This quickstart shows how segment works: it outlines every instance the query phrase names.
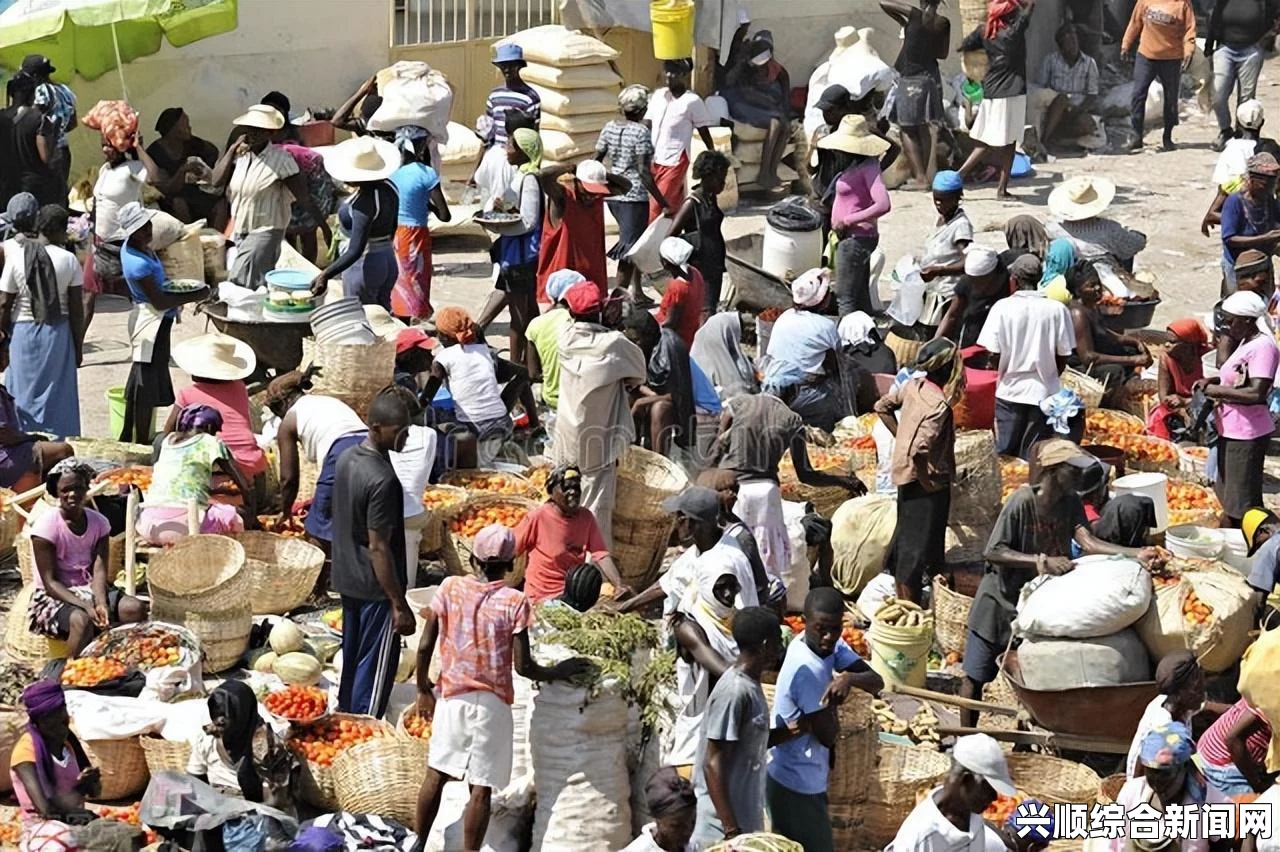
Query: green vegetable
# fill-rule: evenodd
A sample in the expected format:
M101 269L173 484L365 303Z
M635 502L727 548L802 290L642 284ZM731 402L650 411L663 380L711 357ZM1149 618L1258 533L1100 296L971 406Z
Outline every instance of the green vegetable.
M762 832L739 836L708 848L706 852L805 852L802 845L779 835Z

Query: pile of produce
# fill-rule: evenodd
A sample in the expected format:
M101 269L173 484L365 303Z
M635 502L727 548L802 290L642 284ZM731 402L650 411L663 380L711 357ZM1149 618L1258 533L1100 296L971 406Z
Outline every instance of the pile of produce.
M1176 468L1178 461L1178 449L1175 444L1149 435L1115 434L1108 437L1107 444L1123 451L1125 455L1127 464L1137 470L1153 467L1169 467Z
M1216 518L1222 511L1221 503L1211 489L1194 483L1171 479L1167 483L1166 491L1170 527L1186 524L1196 524L1202 526L1213 524Z
M260 527L264 531L292 538L300 538L305 536L305 514L301 516L292 515L287 518L279 515L259 515L258 520Z
M528 480L509 473L490 471L455 471L446 475L441 481L445 484L463 488L469 491L511 496L529 496L530 488Z
M332 630L341 633L343 629L343 612L340 608L326 611L321 617L321 621Z
M144 466L128 466L105 472L97 477L97 482L109 482L115 484L121 493L127 492L131 487L135 487L144 492L149 490L152 480L152 468Z
M295 725L289 740L290 746L299 754L309 761L324 766L331 766L334 759L341 752L355 745L386 734L383 728L371 722L349 719L334 719L330 718L306 725Z
M872 708L876 723L881 732L910 738L914 743L938 749L941 742L941 736L938 731L940 721L931 707L923 702L909 721L905 721L898 717L890 705L881 699L873 699Z
M422 497L423 506L429 511L438 510L454 505L463 501L465 497L457 492L445 488L433 487L428 487Z
M314 686L293 684L280 691L269 693L263 700L263 704L272 714L290 721L304 723L313 722L326 714L328 710L328 699L325 692Z
M859 628L851 615L846 613L844 617L844 624L841 638L857 653L864 659L869 658L870 653L863 630ZM785 615L782 622L790 631L794 639L802 636L805 630L805 621L802 615Z
M705 852L804 852L803 846L782 836L764 832L740 835L710 847Z
M465 509L452 520L450 528L453 533L467 538L473 537L485 527L492 524L500 524L514 529L528 513L527 507L511 503L491 503Z
M843 438L839 442L839 446L846 449L868 451L876 451L876 446L874 437L870 435L855 435Z
M67 661L61 675L61 682L65 687L80 688L91 688L106 682L124 677L129 672L124 663L110 657L81 657Z
M0 706L21 706L21 695L25 687L37 679L37 672L29 666L18 662L6 661L0 663Z
M530 470L527 477L535 489L540 493L545 492L546 482L551 472L551 468L546 466L538 466Z
M1118 436L1145 434L1145 424L1137 417L1108 409L1091 409L1086 412L1085 439L1090 443L1117 446L1114 439Z
M1001 500L1006 501L1013 491L1029 482L1029 464L1018 457L1000 456L1000 471L1002 487Z
M405 715L403 721L404 727L409 735L429 742L432 730L432 722L430 718L425 718L414 711Z
M894 627L932 627L934 619L933 613L923 609L912 601L900 599L891 596L885 598L883 602L873 615L873 622Z
M287 684L315 685L320 680L324 663L331 659L339 647L337 641L331 637L323 636L309 638L297 625L284 618L273 627L268 637L269 650L251 653L252 667L255 671L274 674ZM342 610L336 610L340 619ZM325 612L322 621L330 614Z
M1212 607L1200 600L1194 590L1189 590L1183 600L1182 607L1182 613L1188 625L1199 626L1208 624L1212 617L1213 611Z
M148 671L154 668L179 664L185 647L178 633L161 624L150 623L134 626L122 631L114 631L98 639L86 649L86 656L106 656L143 671ZM198 653L199 647L188 649Z
M1003 825L1016 810L1024 798L1017 796L1008 796L1001 794L997 794L997 799L982 813L983 819L996 825Z

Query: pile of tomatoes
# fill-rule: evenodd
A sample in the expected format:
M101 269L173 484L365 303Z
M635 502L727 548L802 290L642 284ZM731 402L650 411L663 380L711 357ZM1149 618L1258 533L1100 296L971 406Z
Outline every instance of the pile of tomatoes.
M444 477L444 483L476 492L512 496L527 496L530 492L529 481L511 474L489 471L456 471Z
M111 657L82 657L69 660L66 664L61 675L61 684L69 687L90 688L105 682L124 677L128 670L125 664Z
M1028 483L1029 479L1029 464L1020 458L1007 456L1000 456L999 462L1002 487L1002 502L1008 498L1010 494L1019 487Z
M405 730L412 736L424 740L430 740L432 729L432 722L430 718L425 718L417 713L410 713L403 719Z
M174 665L178 663L183 653L179 638L175 633L155 625L147 627L129 632L118 641L113 643L110 650L111 655L125 664L135 666L144 671L159 667Z
M1022 797L997 794L997 798L982 814L984 819L996 825L1004 825L1022 801Z
M425 508L429 510L436 510L457 504L466 499L464 494L446 488L428 487L422 496L422 501Z
M121 492L127 492L131 487L135 487L144 492L149 490L152 480L152 468L145 466L129 466L105 472L96 478L101 482L109 482L116 485Z
M291 747L310 762L323 766L330 766L337 755L348 748L385 734L385 730L374 723L349 719L328 719L297 729L290 739Z
M1222 509L1221 503L1210 488L1193 483L1170 479L1167 484L1166 491L1170 526L1196 522L1204 523L1207 515L1218 515Z
M529 511L526 507L514 504L498 503L469 508L460 513L451 523L451 532L469 538L474 536L487 526L493 524L500 524L514 529L524 518Z
M282 516L274 515L258 515L258 521L262 530L268 532L291 538L300 538L305 536L305 530L304 526L305 518L296 515L292 515L286 519Z
M1194 589L1188 591L1183 601L1182 610L1184 620L1189 624L1198 626L1207 624L1212 620L1213 608L1199 599Z
M874 451L876 447L875 441L873 436L868 434L846 437L839 442L839 446L847 449L867 451L867 450Z
M263 701L264 706L275 715L292 721L303 722L310 722L318 719L326 713L328 708L327 694L317 687L293 683L283 690L268 694Z
M1112 434L1107 439L1110 445L1122 450L1129 462L1142 462L1162 464L1176 464L1178 460L1178 449L1175 444L1149 435L1119 434Z
M857 653L865 659L870 657L870 651L863 630L859 629L846 615L843 627L841 638ZM804 633L806 625L803 616L792 614L783 617L783 622L797 638L801 637Z
M1112 439L1116 436L1131 435L1144 435L1146 426L1141 420L1126 414L1106 409L1090 409L1086 413L1085 435L1090 442L1111 445L1115 445Z

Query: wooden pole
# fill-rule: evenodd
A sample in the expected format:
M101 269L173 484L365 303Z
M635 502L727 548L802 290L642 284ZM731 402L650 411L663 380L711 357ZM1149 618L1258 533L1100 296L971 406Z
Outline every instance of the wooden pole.
M897 684L886 685L886 692L892 692L898 694L924 699L968 709L1000 715L1017 716L1019 712L1017 709L924 689Z
M940 725L937 730L941 736L962 736L980 733L986 734L994 739L1023 744L1038 745L1059 749L1063 749L1114 754L1128 754L1130 743L1126 741L1101 739L1049 732L1002 730Z
M127 497L126 506L125 533L125 593L131 597L136 595L136 544L137 540L136 525L136 515L138 503L138 492L136 488L130 487Z

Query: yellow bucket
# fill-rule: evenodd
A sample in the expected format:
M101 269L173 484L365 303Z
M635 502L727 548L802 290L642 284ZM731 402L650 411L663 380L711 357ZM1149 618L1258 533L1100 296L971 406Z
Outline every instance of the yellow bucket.
M654 56L660 60L688 59L694 55L695 4L690 0L651 0L650 9Z
M890 626L873 620L866 636L871 652L870 666L880 674L887 684L899 684L915 687L924 687L926 683L928 655L933 643L934 633L932 625L913 627Z

